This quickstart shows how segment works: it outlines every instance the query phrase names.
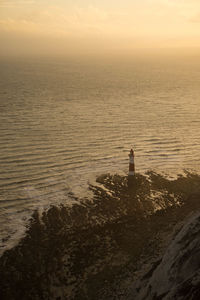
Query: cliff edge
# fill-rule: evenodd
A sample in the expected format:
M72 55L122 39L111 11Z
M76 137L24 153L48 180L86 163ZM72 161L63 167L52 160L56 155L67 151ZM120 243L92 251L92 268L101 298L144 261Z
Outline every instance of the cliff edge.
M146 299L150 300L157 299L168 300L172 299L181 300L195 300L200 299L200 213L198 212L191 216L172 240L161 260L157 262L157 266L153 265L152 269L134 284L134 287L128 299L141 300Z

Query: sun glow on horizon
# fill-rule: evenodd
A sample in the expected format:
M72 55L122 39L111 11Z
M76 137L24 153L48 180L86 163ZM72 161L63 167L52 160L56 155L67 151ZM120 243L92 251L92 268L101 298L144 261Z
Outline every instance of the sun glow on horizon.
M137 0L133 1L129 0L108 1L102 0L78 0L70 1L59 0L55 1L49 0L0 0L0 33L1 53L42 53L50 50L52 53L95 52L107 51L114 52L126 52L134 49L183 47L187 48L200 47L200 1L196 0Z

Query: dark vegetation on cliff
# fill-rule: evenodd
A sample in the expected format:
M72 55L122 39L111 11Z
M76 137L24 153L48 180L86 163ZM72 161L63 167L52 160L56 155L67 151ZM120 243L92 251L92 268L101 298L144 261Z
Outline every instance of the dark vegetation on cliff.
M36 210L33 215L25 237L16 247L4 253L0 260L0 298L4 300L53 299L61 300L68 299L127 299L133 280L137 277L144 265L157 260L158 256L163 250L168 234L173 231L174 226L192 211L198 209L200 196L200 176L187 172L184 176L180 175L176 179L170 180L159 174L148 172L145 176L138 174L132 187L128 189L127 178L123 176L106 174L99 177L96 185L90 185L89 189L93 192L93 199L80 199L80 203L75 205L71 208L62 205L58 207L53 206L41 215Z

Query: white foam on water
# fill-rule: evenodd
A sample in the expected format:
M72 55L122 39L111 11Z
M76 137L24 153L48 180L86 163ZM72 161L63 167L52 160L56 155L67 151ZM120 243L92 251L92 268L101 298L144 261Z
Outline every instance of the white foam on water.
M180 62L181 71L168 61L149 63L133 61L125 65L121 62L90 65L66 61L59 64L55 61L45 62L37 61L11 62L0 62L1 68L0 96L2 100L0 106L0 224L6 224L0 228L0 235L5 241L2 247L10 240L14 241L17 234L23 231L32 212L36 209L42 210L47 209L52 204L58 205L62 203L69 205L74 201L73 195L79 198L92 197L87 184L95 182L96 176L106 173L128 174L128 153L132 146L135 151L136 172L143 173L150 169L160 172L165 172L171 175L181 173L184 168L192 168L198 171L200 156L199 116L200 112L199 99L200 89L198 64L187 64Z

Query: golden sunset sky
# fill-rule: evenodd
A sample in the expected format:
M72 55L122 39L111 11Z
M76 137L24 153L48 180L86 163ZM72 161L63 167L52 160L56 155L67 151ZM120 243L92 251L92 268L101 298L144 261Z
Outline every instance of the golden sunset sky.
M40 54L49 53L56 54L105 52L130 52L136 49L173 48L196 48L200 47L200 0L86 0L0 0L0 48L1 54Z

